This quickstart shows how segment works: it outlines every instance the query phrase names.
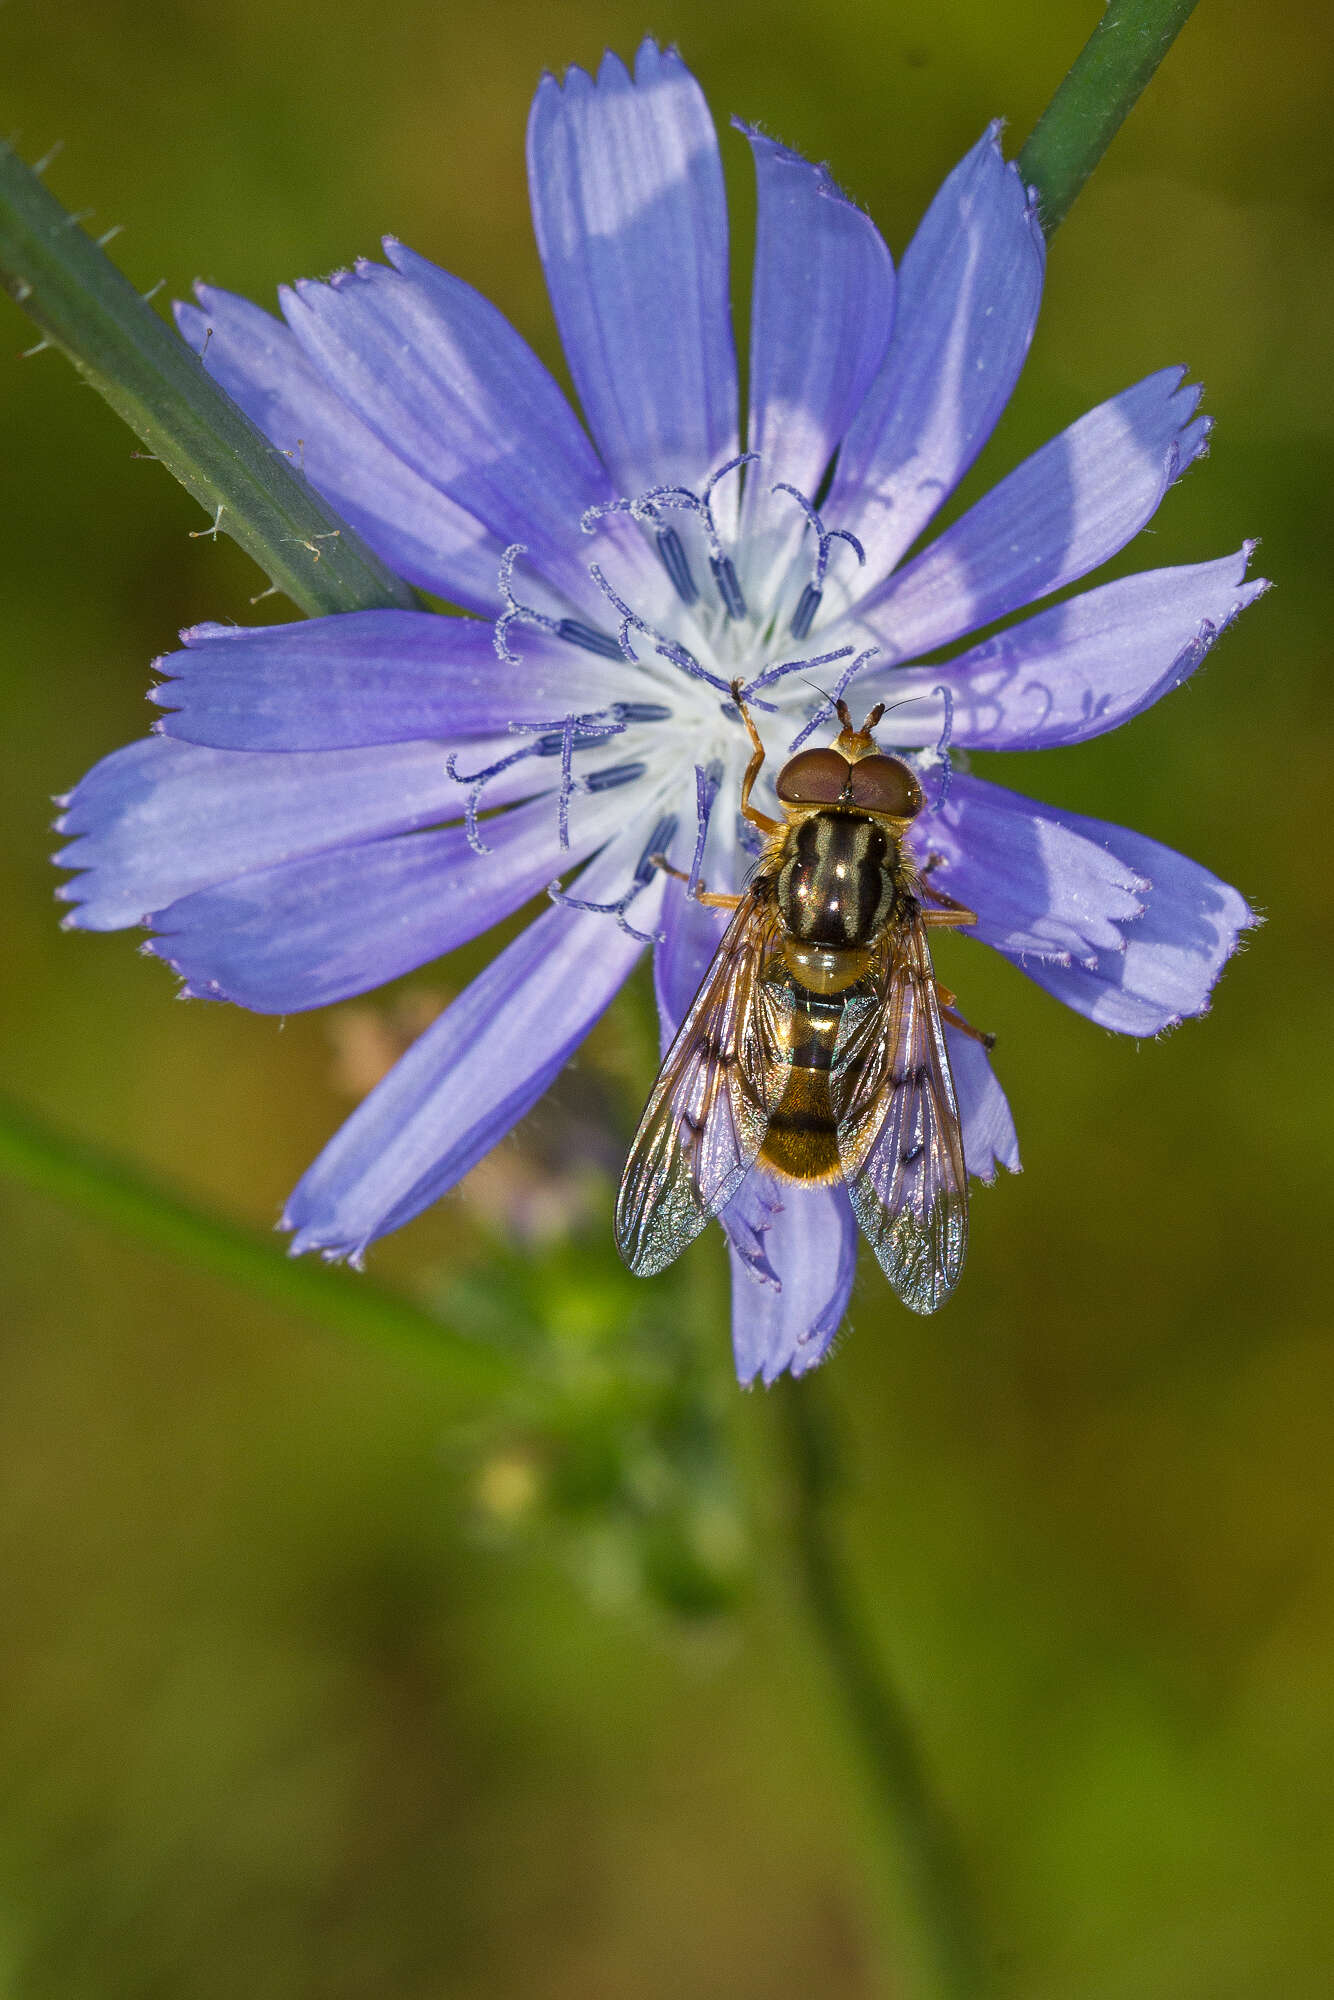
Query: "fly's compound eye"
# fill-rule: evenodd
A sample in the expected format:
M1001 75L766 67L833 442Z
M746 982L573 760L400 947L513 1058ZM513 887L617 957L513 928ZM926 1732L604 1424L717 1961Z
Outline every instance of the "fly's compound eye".
M787 762L777 778L776 788L779 799L787 805L832 805L841 799L848 784L851 768L845 758L834 749L825 747L802 751Z
M877 753L861 759L852 765L850 775L851 802L863 810L905 820L913 819L921 811L924 801L922 790L910 768L901 759Z

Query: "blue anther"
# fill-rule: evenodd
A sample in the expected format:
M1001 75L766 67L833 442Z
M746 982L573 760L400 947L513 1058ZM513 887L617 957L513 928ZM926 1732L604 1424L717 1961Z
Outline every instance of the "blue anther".
M664 704L645 702L614 702L608 712L612 719L628 724L637 723L652 723L671 719L674 710Z
M746 604L732 558L725 554L710 556L710 567L728 616L734 620L744 619L747 614Z
M931 690L942 697L944 712L942 732L935 748L935 754L942 767L940 783L937 796L932 805L932 811L940 811L947 801L952 784L953 764L950 752L954 720L954 699L952 689L946 684L940 684Z
M833 540L842 540L852 548L860 566L865 564L865 551L860 541L849 531L841 529L827 530L819 514L808 498L795 486L787 482L779 482L769 489L773 494L786 493L798 503L816 537L816 557L813 577L804 588L791 620L790 629L791 635L801 640L808 635L823 595L823 587Z
M618 640L622 655L633 664L641 664L629 640L631 631L637 631L652 643L657 653L692 678L704 681L722 692L727 692L727 683L704 669L688 649L658 632L629 607L610 584L598 564L589 564L589 574L621 618Z
M699 591L690 568L687 553L677 531L669 526L659 526L655 532L659 555L679 597L689 607L698 601Z
M642 761L633 761L616 766L604 768L587 774L582 781L584 789L590 793L598 793L632 783L645 774L648 766Z
M792 617L789 628L791 636L800 641L808 636L823 597L823 591L809 581L805 586Z
M548 884L547 895L551 901L561 907L591 914L615 916L619 929L641 944L658 944L665 941L665 932L643 933L628 922L625 912L637 896L648 884L654 872L649 855L658 848L653 846L641 861L625 894L615 902L601 903L577 897L565 891L558 879ZM656 843L663 824L674 830L674 822L666 821L655 828L653 839Z
M658 855L665 856L677 831L678 820L676 815L665 815L656 825L642 853L634 874L634 882L639 887L647 886L656 871Z
M561 756L561 772L557 805L559 843L562 849L569 848L569 805L574 786L572 760L576 749L621 733L626 725L618 718L605 719L603 710L582 715L571 714L563 718L559 729L551 729L544 723L512 722L509 729L516 733L534 732L535 740L530 749L520 753L546 757Z
M554 627L557 636L570 643L605 658L618 661L623 657L621 647L615 638L599 631L580 620L563 616Z
M723 763L715 758L707 767L695 766L696 788L697 830L696 842L685 893L688 900L695 900L698 894L700 878L712 809L723 777Z
M507 607L494 624L494 643L498 656L508 664L519 665L522 661L510 650L508 639L509 630L516 624L527 624L603 657L616 660L622 657L621 648L615 639L578 619L567 617L556 619L520 602L515 595L512 582L514 567L519 556L527 553L526 545L513 543L504 550L499 567L499 588Z

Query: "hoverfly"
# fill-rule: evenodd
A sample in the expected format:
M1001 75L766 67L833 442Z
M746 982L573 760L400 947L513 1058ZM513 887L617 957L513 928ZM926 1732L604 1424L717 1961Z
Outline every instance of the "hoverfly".
M934 977L927 929L976 923L974 914L932 888L905 848L905 833L925 802L909 765L879 750L870 735L885 710L879 704L856 729L843 700L834 705L842 729L832 746L802 750L784 765L775 784L784 818L772 819L750 803L766 754L737 682L731 688L754 752L741 785L741 813L763 835L764 847L741 896L698 891L700 901L734 914L665 1060L630 1150L616 1205L617 1246L632 1272L649 1276L665 1268L736 1194L753 1166L795 1183L844 1182L861 1228L901 1300L918 1313L932 1312L946 1300L961 1272L967 1241L967 1174L943 1020L974 1035Z

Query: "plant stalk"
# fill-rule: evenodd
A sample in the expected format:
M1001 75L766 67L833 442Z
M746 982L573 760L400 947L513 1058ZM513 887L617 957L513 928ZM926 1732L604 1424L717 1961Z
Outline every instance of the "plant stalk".
M334 1269L315 1259L287 1257L272 1238L211 1215L104 1150L58 1132L13 1101L0 1094L0 1174L78 1211L81 1215L249 1293L252 1297L383 1348L399 1348L429 1360L460 1388L493 1394L516 1385L516 1365L500 1351L475 1343L451 1327L367 1279Z
M206 510L216 531L234 538L299 609L311 615L417 603L408 585L392 574L213 381L188 345L153 309L8 144L0 143L0 284L43 332L42 344L57 347Z
M954 1828L933 1790L912 1722L881 1661L849 1584L830 1513L837 1489L836 1462L814 1380L781 1383L775 1391L786 1450L789 1520L794 1567L810 1627L818 1643L860 1770L869 1808L880 1829L884 1906L889 1914L893 1944L911 1964L920 2000L979 2000L990 1991L985 1948L968 1871Z
M1197 0L1109 0L1102 18L1049 103L1018 156L1018 165L1027 183L1037 189L1040 221L1048 238L1055 231L1192 12Z

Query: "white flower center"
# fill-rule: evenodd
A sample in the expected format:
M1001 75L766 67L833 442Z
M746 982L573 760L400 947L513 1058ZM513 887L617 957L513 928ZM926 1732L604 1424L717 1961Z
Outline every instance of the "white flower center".
M712 814L716 800L738 797L750 746L732 691L738 684L775 767L828 720L851 679L877 651L848 614L851 594L843 577L831 591L833 558L848 549L861 565L864 553L852 533L825 525L811 499L786 482L767 488L758 482L756 454L741 454L713 471L699 491L666 485L589 509L578 526L584 535L607 542L587 568L616 628L614 635L579 617L549 615L524 602L515 589L515 569L524 545L506 549L499 578L506 607L494 626L497 653L510 664L522 660L521 628L529 626L627 667L626 697L598 711L510 725L530 740L482 771L453 775L472 787L466 816L469 840L486 851L476 815L484 786L522 758L560 758L557 810L561 846L568 846L570 796L632 786L639 796L627 800L627 824L653 816L653 831L624 900L604 907L630 930L624 911L654 872L649 857L668 846L679 819L668 808L694 767L697 828L691 879L698 880L707 844L714 886L734 887L745 867L737 847L753 846L753 832L733 813ZM729 540L725 542L714 503L720 484L744 465L752 467L744 497L723 488ZM627 516L642 532L626 540Z

